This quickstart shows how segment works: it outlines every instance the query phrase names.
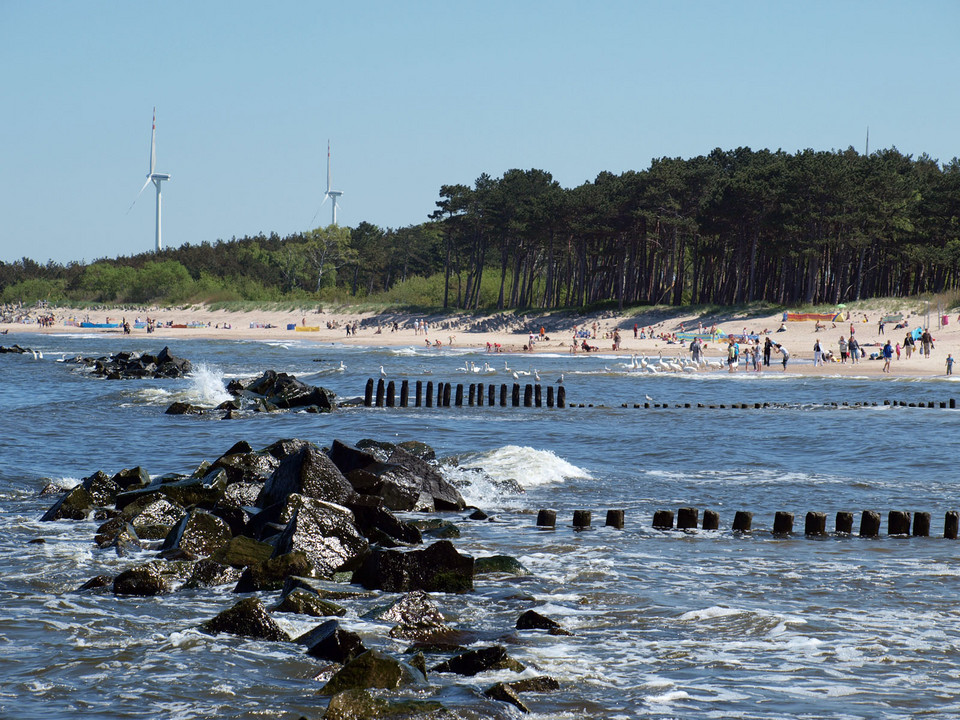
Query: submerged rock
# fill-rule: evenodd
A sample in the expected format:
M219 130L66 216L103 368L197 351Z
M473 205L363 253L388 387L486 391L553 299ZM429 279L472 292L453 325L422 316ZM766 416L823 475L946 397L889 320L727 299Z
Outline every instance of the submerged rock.
M354 581L370 589L381 589L393 592L407 592L413 590L423 590L429 592L442 592L461 593L473 590L473 558L459 553L449 541L442 540L424 549L408 550L374 548L354 575Z
M421 672L409 665L389 656L379 650L368 650L350 661L333 676L320 691L323 695L334 695L345 690L373 688L389 689L426 684L426 679Z
M274 641L290 641L289 637L269 615L259 599L255 598L245 598L202 625L203 629L213 634L227 633L244 637Z
M307 654L320 659L343 664L347 663L367 651L359 635L350 631L343 629L337 620L329 620L298 637L295 642L307 646Z
M432 668L432 672L450 672L466 676L472 676L488 670L510 670L521 673L525 668L522 664L508 656L505 647L498 645L467 651L440 663Z

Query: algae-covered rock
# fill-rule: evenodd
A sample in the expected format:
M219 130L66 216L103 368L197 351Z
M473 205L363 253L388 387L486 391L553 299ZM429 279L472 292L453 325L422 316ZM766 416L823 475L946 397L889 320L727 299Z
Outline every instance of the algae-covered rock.
M202 625L203 629L213 634L227 633L244 637L274 641L290 641L289 636L272 619L258 598L245 598Z
M379 650L368 650L350 661L333 676L321 690L323 695L334 695L345 690L370 688L395 689L402 687L421 685L426 684L426 679L421 672L409 665L389 656Z

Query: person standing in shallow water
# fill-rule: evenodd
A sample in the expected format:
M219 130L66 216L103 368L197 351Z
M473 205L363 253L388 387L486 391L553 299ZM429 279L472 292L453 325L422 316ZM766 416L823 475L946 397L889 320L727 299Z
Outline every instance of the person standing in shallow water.
M948 354L946 361L946 375L952 375L952 369L954 361L952 354Z
M773 344L770 338L768 336L765 340L763 351L763 365L770 367L770 362Z
M785 373L790 355L789 351L781 344L776 344L775 346L778 352L782 355L782 359L783 370Z
M891 373L890 366L893 354L893 348L889 340L888 340L882 350L882 354L884 361L883 372L887 373Z

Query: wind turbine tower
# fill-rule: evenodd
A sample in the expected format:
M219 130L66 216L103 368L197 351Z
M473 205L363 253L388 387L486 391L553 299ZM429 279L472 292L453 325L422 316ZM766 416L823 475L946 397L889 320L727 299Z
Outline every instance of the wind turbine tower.
M149 183L153 182L156 188L156 252L160 252L162 248L161 231L161 206L162 202L161 183L172 178L169 174L158 173L155 171L156 159L155 141L156 131L156 109L154 106L151 140L151 145L149 165L149 170L146 181L137 196L137 200Z
M331 190L331 164L330 141L328 140L327 174L327 190L325 196L326 198L330 198L332 202L332 225L336 225L337 221L336 216L338 204L338 199L343 193L340 191Z

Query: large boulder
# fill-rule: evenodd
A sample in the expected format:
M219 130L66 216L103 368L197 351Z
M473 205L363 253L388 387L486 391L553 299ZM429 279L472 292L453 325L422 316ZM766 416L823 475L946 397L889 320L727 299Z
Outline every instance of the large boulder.
M209 556L229 543L231 539L231 532L226 522L208 512L198 509L194 509L180 521L166 537L160 552L165 553L173 551L178 551L197 558Z
M362 495L371 495L382 499L385 506L390 510L407 511L418 509L425 510L433 510L432 498L426 496L422 497L422 479L401 466L390 463L375 462L362 468L351 470L346 476L354 490Z
M183 519L187 512L183 507L158 493L152 493L127 505L123 510L123 517L130 521L141 539L152 540L159 540L164 539L173 527Z
M275 556L297 551L302 552L312 563L319 576L331 577L336 571L353 569L368 552L369 543L356 527L352 513L348 508L295 494L291 494L287 507L291 513L285 529L277 540Z
M242 593L281 589L290 576L307 576L314 573L313 565L307 557L301 552L291 552L247 567L243 572L233 592Z
M254 452L248 442L241 441L237 443L211 464L210 470L222 468L227 472L228 484L243 482L250 482L261 483L271 476L280 463L279 459L269 452Z
M391 622L395 624L389 633L391 637L422 642L440 642L450 637L452 631L447 625L438 607L424 591L415 591L405 595L387 609L375 609L366 615L387 622Z
M184 585L184 589L208 588L234 584L238 581L241 573L238 569L217 562L209 558L203 558L195 564L192 573Z
M227 633L240 636L279 642L291 639L269 615L260 600L256 598L245 598L202 625L203 629L212 634Z
M399 720L458 720L462 715L447 710L443 705L436 701L408 699L393 701L378 697L363 689L349 689L335 694L331 699L321 720L364 720L378 718L395 718Z
M375 597L376 593L360 589L353 585L306 577L292 576L287 578L282 590L282 596L297 590L310 592L325 600L340 600Z
M508 656L505 647L498 645L482 648L466 651L438 664L431 669L432 672L450 672L466 676L472 676L490 670L510 670L521 673L525 668L522 664Z
M408 592L414 590L423 590L427 592L442 592L463 593L473 589L473 557L461 555L449 541L441 540L423 549L390 549L374 548L354 574L353 581L371 589L381 589L392 592Z
M402 544L409 545L417 545L422 543L422 535L419 529L412 524L402 521L389 511L382 507L382 501L374 498L359 498L347 505L354 514L355 522L358 528L369 541L388 547L394 547Z
M244 536L235 536L226 544L212 554L212 559L219 563L236 568L243 568L259 564L266 561L273 555L274 549L273 545Z
M89 491L80 484L71 489L54 503L41 518L41 521L74 520L82 520L87 518L94 508L93 498Z
M165 580L162 567L158 563L153 562L137 566L124 571L115 578L113 584L113 592L117 595L123 595L145 597L154 596L170 592L171 588Z
M316 594L306 590L298 589L284 595L280 601L273 609L274 611L319 617L337 616L341 617L347 613L345 608L329 601L322 599Z
M121 491L125 491L148 485L150 482L150 477L147 471L141 465L133 468L121 470L111 478Z
M402 687L423 685L427 682L422 672L377 650L368 650L350 661L335 674L320 691L323 695L334 695L345 690L356 689L376 688L394 690Z
M278 503L285 502L292 493L329 502L342 504L349 501L354 494L351 486L327 455L313 445L308 444L285 457L264 485L257 502L257 506L263 508Z
M367 651L360 636L353 632L343 629L337 620L329 620L296 638L296 642L307 647L307 653L314 657L331 662L345 664Z
M421 479L420 489L432 498L437 511L460 511L466 507L466 503L457 489L451 484L432 466L424 460L398 446L391 455L388 462L401 466Z
M355 469L361 469L380 461L376 455L356 447L335 439L329 451L330 458L345 476Z
M516 629L520 630L531 629L540 629L547 630L550 635L569 636L574 634L565 629L557 622L533 610L528 610L520 615L516 623Z
M324 411L332 411L335 407L335 393L324 388L314 386L301 382L291 375L268 370L244 387L245 394L252 394L261 396L271 405L285 409L301 407L314 406Z

